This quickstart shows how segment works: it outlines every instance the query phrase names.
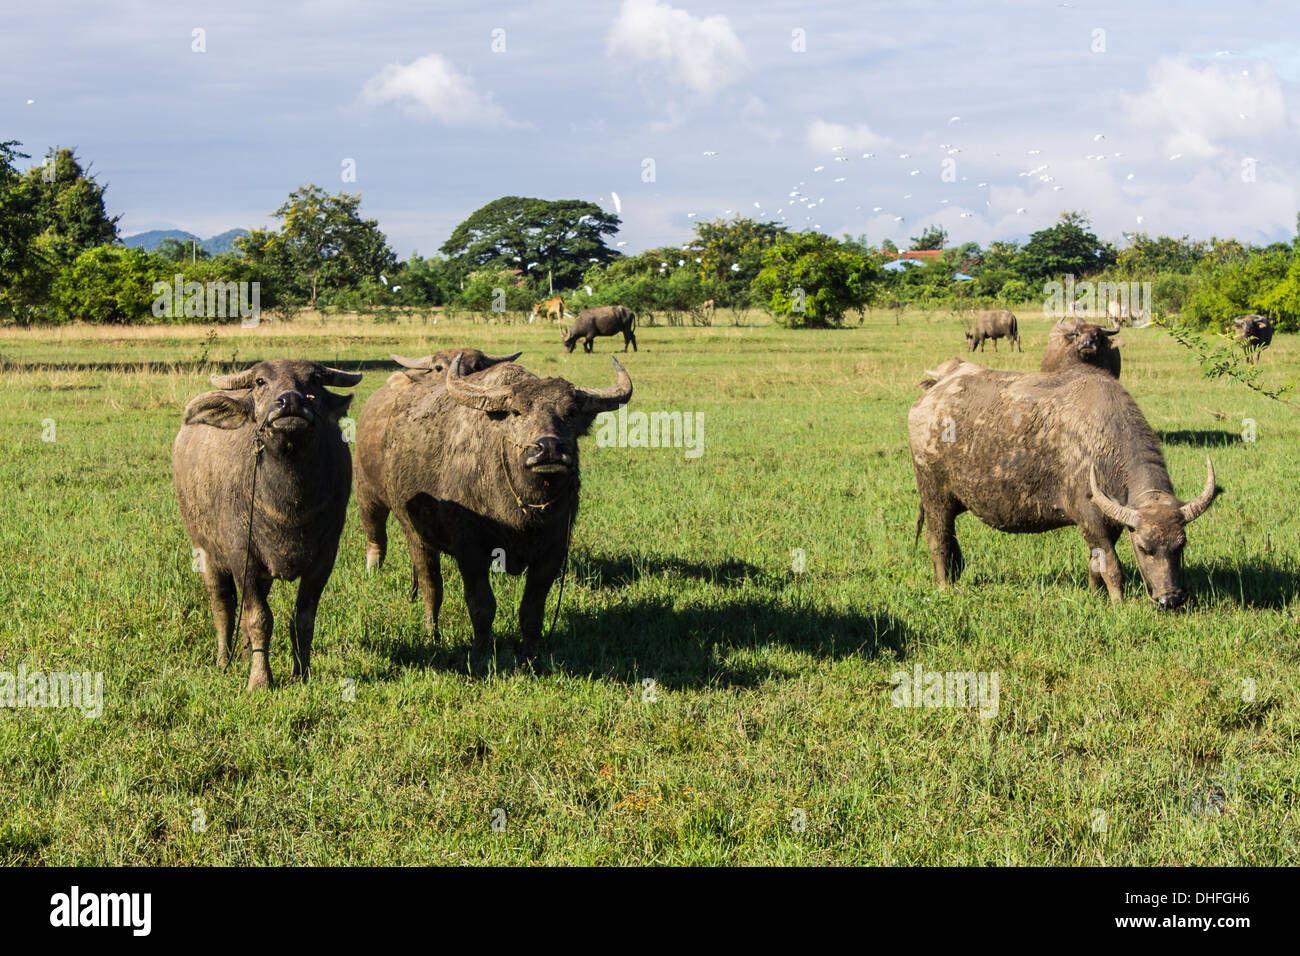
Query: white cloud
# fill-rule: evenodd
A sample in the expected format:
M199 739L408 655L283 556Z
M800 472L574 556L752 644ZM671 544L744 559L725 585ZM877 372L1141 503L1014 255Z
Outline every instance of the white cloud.
M887 137L874 133L865 123L853 126L828 122L818 118L808 128L807 138L810 146L818 151L830 152L834 146L844 146L848 150L862 150L887 145L890 141Z
M607 38L607 54L614 56L624 55L638 62L664 65L668 77L698 94L711 95L740 80L749 70L749 62L742 44L725 16L698 18L656 0L625 0Z
M1199 157L1214 157L1228 147L1226 141L1254 136L1280 128L1285 120L1285 107L1276 74L1265 64L1248 71L1239 66L1211 65L1200 70L1185 59L1165 58L1156 63L1149 72L1150 86L1137 96L1123 96L1127 117L1135 126L1163 134L1166 152Z
M471 76L460 72L445 58L437 54L429 54L405 65L398 63L389 64L365 82L361 95L362 102L374 106L395 103L413 117L436 121L451 126L505 127L516 128L524 125L511 120L504 110L493 101L490 94L479 92Z

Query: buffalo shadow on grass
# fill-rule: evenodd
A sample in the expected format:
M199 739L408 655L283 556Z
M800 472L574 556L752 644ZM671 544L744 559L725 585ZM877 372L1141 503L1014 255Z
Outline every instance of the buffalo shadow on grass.
M1223 566L1194 565L1183 569L1184 584L1193 595L1193 603L1197 595L1206 597L1218 592L1238 601L1244 609L1281 609L1300 595L1300 572L1297 568L1268 564L1256 558L1238 564Z
M855 657L874 659L889 651L901 661L921 637L909 625L885 611L852 612L829 611L782 595L736 598L715 604L694 604L678 607L661 598L635 600L600 609L575 608L563 613L550 641L543 644L544 665L572 675L633 682L651 678L662 688L722 686L753 687L766 680L791 676L780 663L750 652L766 648L799 652L833 660Z
M765 648L798 652L835 660L858 656L872 660L890 652L901 661L925 637L888 611L828 611L801 597L794 588L771 594L733 593L700 597L699 602L676 607L663 597L623 600L603 608L575 605L572 589L575 579L572 567L558 618L548 637L561 585L558 579L548 598L540 661L534 666L521 661L515 589L509 598L499 587L493 649L472 648L466 641L449 646L446 636L430 640L414 625L382 632L363 641L388 658L395 667L421 667L478 675L534 669L632 683L651 677L663 688L720 686L753 687L767 679L786 677L789 671L766 655L748 653ZM657 569L687 573L705 580L722 581L738 567L750 568L739 579L755 571L739 561L725 560L714 566L654 558L649 562L628 558L591 562L605 569L597 588L616 586L611 579ZM458 580L448 579L443 615L465 613Z
M575 551L570 555L569 579L593 590L611 589L625 587L644 577L671 576L684 577L733 588L748 581L767 584L772 576L754 565L737 558L728 558L712 562L693 562L669 556L653 555L621 555L610 557Z
M1210 448L1223 447L1242 443L1241 433L1220 429L1180 429L1178 430L1158 431L1157 436L1163 445L1178 445L1197 448Z

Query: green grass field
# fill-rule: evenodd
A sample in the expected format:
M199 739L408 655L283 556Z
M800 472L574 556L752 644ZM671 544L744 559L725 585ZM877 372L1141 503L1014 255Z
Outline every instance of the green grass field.
M905 425L922 370L964 348L960 323L949 315L885 314L842 332L790 332L771 326L639 329L631 409L703 412L704 455L689 461L680 449L601 448L584 438L583 498L564 597L543 677L515 663L518 579L499 576L495 655L470 654L470 627L454 565L444 561L448 587L440 646L423 638L420 607L405 599L410 565L398 535L384 571L368 580L354 503L318 622L311 683L245 695L246 663L218 672L208 602L174 503L170 450L185 400L208 387L200 356L206 329L0 330L0 671L102 671L105 709L96 720L70 710L0 709L0 860L15 864L438 864L447 863L726 864L1294 864L1300 845L1300 525L1297 412L1228 381L1204 381L1192 357L1155 328L1124 332L1124 381L1162 437L1176 490L1190 498L1202 487L1207 450L1227 492L1190 530L1184 576L1194 595L1189 612L1160 615L1136 592L1119 608L1087 592L1087 549L1073 528L1036 536L998 535L967 514L957 521L968 569L956 590L936 591L924 543L913 549L917 502ZM596 356L565 355L551 326L379 324L351 319L219 329L209 360L306 357L366 370L352 414L388 375L387 352L415 355L458 344L523 354L528 369L594 387L612 384L614 339L598 339ZM891 673L925 670L997 672L1001 689L995 718L964 707L894 708ZM1037 369L1049 324L1024 318L1025 353L979 356L999 368ZM276 584L273 671L286 678L292 585ZM1300 356L1297 337L1281 336L1263 358L1271 382L1289 378ZM1256 441L1242 442L1243 419L1253 420Z

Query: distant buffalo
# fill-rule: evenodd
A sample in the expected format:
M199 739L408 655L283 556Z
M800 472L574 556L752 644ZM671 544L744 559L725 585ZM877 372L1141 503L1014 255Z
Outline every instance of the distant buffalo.
M368 544L368 565L374 556L382 560L386 540L383 528L390 509L405 533L425 611L426 626L435 632L443 595L440 554L449 554L459 567L477 645L489 645L496 606L489 574L494 568L514 575L527 571L519 615L524 653L531 658L538 653L546 597L568 554L570 531L578 509L580 476L577 438L587 432L597 414L626 405L632 394L632 380L616 359L617 385L603 389L583 389L558 378L541 379L513 362L502 362L472 375L465 375L463 355L452 361L443 387L398 389L386 415L363 418L358 427L358 454L366 458L367 480L357 485L358 505ZM377 471L372 472L367 451L381 441L383 451Z
M1116 379L1120 377L1121 359L1118 341L1112 338L1121 331L1118 327L1107 329L1080 318L1060 320L1050 332L1040 371L1057 371L1071 367L1082 366L1098 368L1109 373Z
M243 598L242 625L244 647L252 653L248 690L268 687L272 680L268 653L274 623L267 599L273 579L301 579L290 629L294 678L308 679L317 603L331 574L344 521L351 482L351 459L337 421L346 412L353 396L330 393L325 386L354 386L362 376L306 361L261 361L243 373L211 377L219 390L205 393L188 402L174 446L174 480L182 518L195 549L208 591L217 635L217 664L226 667L235 621L237 587Z
M1249 363L1258 364L1260 354L1271 342L1274 331L1273 321L1264 315L1252 314L1235 319L1233 323L1236 330L1236 340L1241 343Z
M1018 324L1015 315L1007 310L991 310L977 313L973 332L967 332L968 350L972 352L978 347L983 352L985 340L992 340L996 353L998 338L1008 337L1012 346L1023 352L1018 331Z
M959 578L964 562L955 534L955 517L968 509L993 529L1010 532L1040 532L1071 525L1078 527L1092 553L1089 578L1093 592L1105 585L1113 602L1122 600L1122 569L1113 546L1127 527L1138 570L1154 603L1163 610L1180 607L1188 596L1179 579L1187 525L1208 510L1218 492L1212 463L1207 459L1206 485L1194 500L1184 503L1175 496L1158 440L1135 402L1116 379L1080 367L1056 372L1023 373L992 370L954 358L928 374L933 382L908 415L909 440L921 502L917 534L925 527L937 582L943 587Z
M585 353L592 353L594 339L598 336L612 336L622 331L624 338L624 353L630 345L635 352L637 345L634 333L636 322L634 313L625 306L611 306L583 309L576 318L572 327L564 332L563 343L569 352L573 352L578 340L582 339Z

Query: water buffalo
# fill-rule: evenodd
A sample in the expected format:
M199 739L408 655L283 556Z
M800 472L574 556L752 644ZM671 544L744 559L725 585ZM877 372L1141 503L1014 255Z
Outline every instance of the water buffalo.
M420 358L390 357L404 368L394 373L367 401L358 419L355 470L356 497L361 522L369 543L366 558L367 572L373 572L382 566L387 551L387 520L390 510L384 487L384 453L387 446L388 427L400 392L413 386L440 388L445 385L446 373L456 358L460 357L462 372L468 376L498 364L516 360L523 352L502 356L487 355L476 349L458 348L445 350Z
M626 352L629 344L635 352L637 345L634 333L636 322L634 313L622 305L583 309L576 318L572 327L564 332L563 343L569 352L573 352L578 340L583 339L584 352L592 353L594 339L598 336L610 336L622 332L625 342L623 351Z
M568 556L569 536L578 509L580 472L577 438L588 431L596 414L625 405L632 395L632 380L616 359L617 385L603 389L583 389L557 378L541 379L515 363L500 363L474 375L465 376L462 357L454 360L442 388L401 390L388 420L380 480L384 508L390 508L405 533L425 611L426 626L435 634L443 595L440 554L449 554L458 564L477 646L489 645L497 605L490 582L491 569L527 574L519 614L525 656L537 656L547 593ZM357 496L370 553L380 546L374 519L381 510L360 485ZM367 440L364 433L370 424L359 425L359 444Z
M1096 592L1104 581L1112 601L1122 600L1122 570L1113 546L1127 527L1137 567L1151 598L1161 608L1178 608L1187 598L1179 576L1186 526L1207 510L1218 492L1212 463L1207 459L1207 482L1197 498L1184 504L1175 496L1157 437L1133 399L1116 379L1082 367L1053 372L1022 373L991 370L954 358L928 374L934 381L908 413L909 441L921 500L917 536L924 525L938 583L944 587L960 575L964 562L955 534L955 517L968 509L993 529L1010 532L1040 532L1071 525L1077 526L1092 552L1089 587Z
M993 310L980 312L975 315L974 332L965 332L969 351L973 352L977 346L983 352L985 340L993 340L996 353L998 338L1008 337L1012 346L1023 352L1018 331L1018 324L1015 315L1007 310Z
M307 361L263 361L240 373L211 377L218 390L201 394L187 404L174 446L173 470L180 511L207 585L217 637L218 666L228 665L238 586L243 601L242 628L245 651L252 651L248 690L268 687L272 680L268 651L274 622L267 600L273 579L301 579L290 629L294 677L308 680L316 607L333 567L351 485L351 457L337 425L353 397L328 392L326 386L351 387L362 377Z
M1060 320L1050 332L1040 371L1055 371L1078 366L1099 368L1109 373L1116 379L1120 378L1121 362L1119 342L1112 338L1121 331L1118 327L1107 329L1080 318Z
M1236 340L1242 344L1248 363L1257 364L1261 353L1271 342L1274 330L1273 321L1267 317L1257 314L1252 314L1234 319L1233 324L1236 330Z

